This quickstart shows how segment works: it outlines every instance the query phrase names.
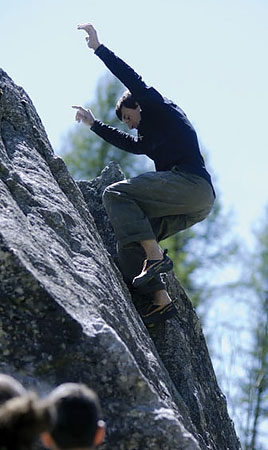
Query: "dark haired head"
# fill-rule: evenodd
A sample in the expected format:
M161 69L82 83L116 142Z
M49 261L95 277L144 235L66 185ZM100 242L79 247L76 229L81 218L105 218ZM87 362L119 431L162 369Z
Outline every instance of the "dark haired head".
M94 391L82 384L70 383L64 383L54 390L48 397L47 401L48 407L52 416L52 424L50 434L58 447L62 449L75 448L90 448L94 443L94 439L97 431L100 425L101 414L101 410L98 398Z
M8 400L0 406L0 446L1 450L29 450L34 442L37 438L40 432L44 431L47 427L49 423L49 417L47 411L38 407L38 397L33 393L26 393L24 395L15 397Z
M125 106L126 108L135 109L137 108L138 103L134 97L133 96L131 92L127 90L123 94L119 99L117 102L116 107L116 114L120 121L122 121L122 107Z

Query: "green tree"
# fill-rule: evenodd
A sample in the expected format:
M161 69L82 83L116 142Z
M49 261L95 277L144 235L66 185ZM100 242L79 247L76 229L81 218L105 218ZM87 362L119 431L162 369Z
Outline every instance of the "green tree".
M141 158L144 166L150 167L143 156L138 156L118 149L104 141L93 132L90 132L89 128L81 124L76 124L67 134L63 141L60 152L72 176L76 179L91 179L99 175L105 166L112 160L119 163L126 176L131 176L136 174L141 166ZM96 98L88 106L93 112L95 117L112 126L118 127L119 121L115 113L115 106L118 99L125 90L124 86L114 77L109 73L99 80L96 90ZM127 131L126 126L120 122L120 129Z
M267 450L268 433L267 428L268 406L268 206L266 214L255 232L255 245L252 250L248 250L242 241L236 261L235 270L238 275L236 281L225 286L225 289L215 306L215 310L225 311L220 315L213 316L212 330L213 340L208 340L217 377L223 391L227 396L230 414L233 419L244 450Z
M257 233L257 239L256 250L251 256L251 269L249 274L247 286L252 300L251 318L250 322L252 337L252 344L247 356L247 377L245 381L242 385L241 404L246 409L246 417L245 426L243 430L244 450L260 450L268 448L264 443L268 438L267 424L268 412L268 207L267 207L264 224Z

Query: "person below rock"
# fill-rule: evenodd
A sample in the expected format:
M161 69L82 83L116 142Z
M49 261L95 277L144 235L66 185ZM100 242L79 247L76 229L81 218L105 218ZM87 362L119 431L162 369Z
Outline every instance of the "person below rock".
M78 25L78 29L87 31L86 43L104 63L111 72L123 83L127 90L117 102L116 113L119 119L127 124L130 130L137 129L137 136L133 136L96 119L92 111L81 106L72 106L77 109L76 120L89 126L93 132L112 145L131 153L146 155L155 162L155 172L147 172L135 177L112 184L105 189L103 196L104 205L114 229L118 244L118 258L121 271L131 293L151 298L151 302L141 312L143 321L147 325L163 321L174 316L177 312L161 278L160 274L171 270L173 266L172 260L163 252L158 243L168 237L205 219L211 210L215 199L215 194L210 175L206 169L200 150L196 133L183 110L170 100L164 97L155 89L146 85L142 78L128 65L104 45L100 43L95 28L90 24Z
M68 382L60 385L51 392L44 401L45 406L50 413L51 421L51 425L48 431L42 432L41 437L42 441L46 448L53 450L59 450L68 449L77 450L93 450L103 442L105 435L105 424L101 417L101 409L98 396L92 389L81 383L74 383Z
M45 409L39 407L39 398L35 393L27 390L15 379L9 375L1 373L0 376L0 450L29 450L34 448L40 433L46 429L49 423L49 416Z

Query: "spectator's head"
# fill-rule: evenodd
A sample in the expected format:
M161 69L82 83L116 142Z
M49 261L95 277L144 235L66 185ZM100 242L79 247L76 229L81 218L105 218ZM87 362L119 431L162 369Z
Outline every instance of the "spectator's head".
M42 439L45 446L54 449L89 449L94 448L102 443L105 433L105 425L101 418L101 410L98 398L95 392L83 384L71 383L64 383L52 391L47 398L47 406L50 412L52 419L51 430L42 434Z
M0 446L1 450L29 450L34 442L38 437L40 432L45 430L50 422L48 412L44 409L39 407L39 402L37 397L33 392L29 392L16 380L10 376L0 374Z

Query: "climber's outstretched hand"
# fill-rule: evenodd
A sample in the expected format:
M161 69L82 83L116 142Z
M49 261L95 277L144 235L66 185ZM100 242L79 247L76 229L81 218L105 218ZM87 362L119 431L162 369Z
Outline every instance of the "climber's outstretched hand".
M95 120L95 118L91 110L90 109L86 109L81 106L75 106L75 105L71 108L77 109L76 116L75 114L75 119L78 123L82 122L87 125L92 126Z
M81 24L77 26L78 31L79 30L83 30L89 35L85 37L87 38L86 39L88 47L93 49L94 51L101 45L99 41L97 33L95 29L92 24L88 23L84 24Z

